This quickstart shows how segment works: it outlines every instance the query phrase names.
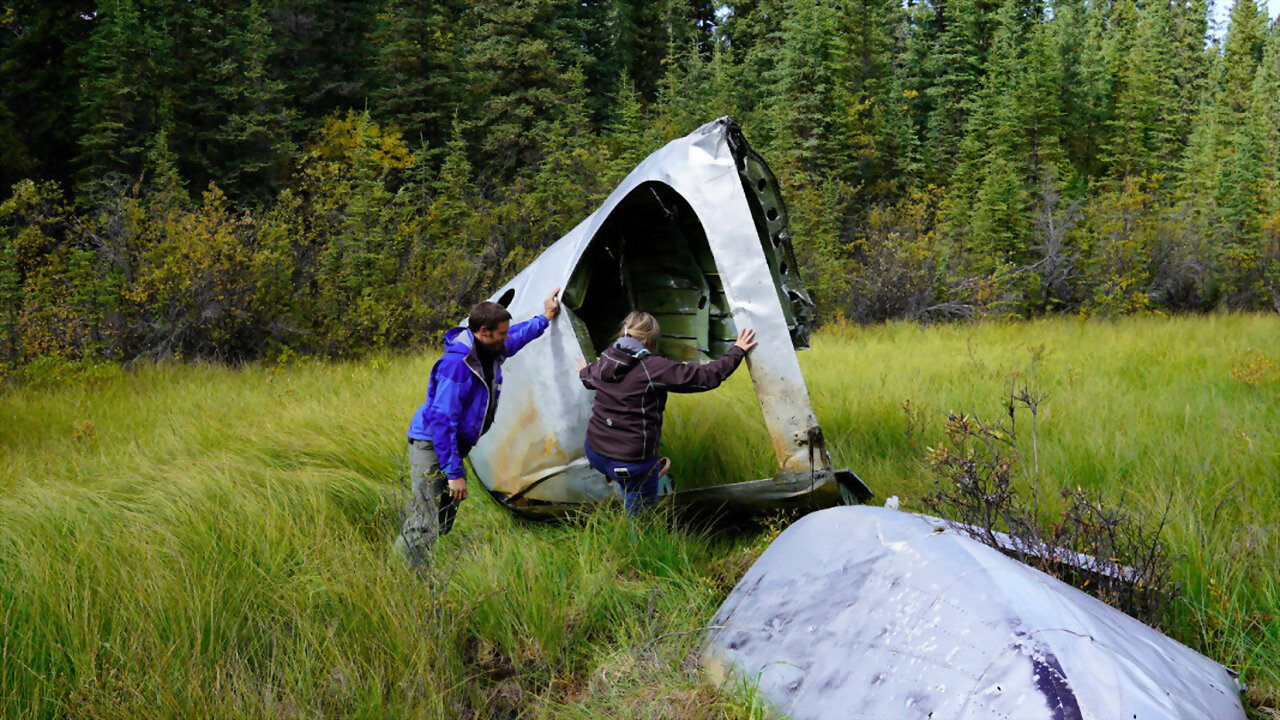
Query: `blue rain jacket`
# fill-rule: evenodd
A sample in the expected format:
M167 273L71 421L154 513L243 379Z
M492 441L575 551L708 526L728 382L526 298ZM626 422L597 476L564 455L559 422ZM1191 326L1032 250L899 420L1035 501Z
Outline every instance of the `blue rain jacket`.
M474 336L466 327L455 327L444 335L445 353L432 368L426 400L412 416L407 435L411 440L432 442L441 467L449 478L463 477L462 460L487 429L484 423L489 403L498 403L502 380L501 365L506 358L515 354L525 345L542 334L550 324L545 316L537 315L530 320L510 326L506 343L494 359L494 388L487 388L483 378L483 370L476 353Z

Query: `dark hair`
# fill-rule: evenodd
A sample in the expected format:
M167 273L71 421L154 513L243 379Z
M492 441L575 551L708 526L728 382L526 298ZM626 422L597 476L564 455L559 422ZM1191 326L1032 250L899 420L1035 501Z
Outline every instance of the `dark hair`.
M469 314L468 327L473 333L482 328L493 331L504 321L509 321L512 317L505 307L495 302L489 301L483 301L473 306Z

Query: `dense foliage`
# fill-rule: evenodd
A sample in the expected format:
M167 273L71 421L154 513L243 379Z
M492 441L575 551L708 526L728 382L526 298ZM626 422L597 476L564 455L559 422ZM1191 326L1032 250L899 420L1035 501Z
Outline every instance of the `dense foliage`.
M199 3L170 0L13 0L0 18L0 360L11 367L40 358L129 360L145 354L237 358L292 352L348 353L421 341L583 217L638 160L664 142L722 114L736 118L785 184L798 246L822 316L864 320L1058 312L1122 313L1146 309L1280 308L1280 29L1255 0L1236 0L1225 33L1211 33L1207 0L1135 4L1134 0L739 0L472 0L395 1L271 0Z

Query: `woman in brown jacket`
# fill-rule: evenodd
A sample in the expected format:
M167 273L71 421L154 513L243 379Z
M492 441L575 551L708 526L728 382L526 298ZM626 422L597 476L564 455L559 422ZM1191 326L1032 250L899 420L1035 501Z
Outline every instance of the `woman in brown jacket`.
M656 503L659 479L666 471L669 461L657 457L663 417L668 392L699 393L717 387L735 370L745 356L756 344L754 330L740 330L736 343L721 358L706 364L677 362L655 355L661 331L656 319L646 312L632 312L625 318L617 340L595 363L581 365L580 377L585 387L596 391L584 448L592 466L620 485L627 513L634 514Z

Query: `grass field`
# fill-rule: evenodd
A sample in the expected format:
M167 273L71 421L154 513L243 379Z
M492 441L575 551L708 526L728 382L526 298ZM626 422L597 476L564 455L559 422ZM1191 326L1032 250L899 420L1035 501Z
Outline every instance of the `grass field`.
M476 492L426 578L409 573L391 553L399 485L406 472L402 430L424 391L431 357L404 355L347 363L306 363L240 368L170 365L110 370L6 392L0 402L0 717L682 717L759 717L762 709L746 689L714 690L700 684L691 653L701 627L771 535L712 536L650 524L633 529L613 506L561 526L516 522ZM907 434L903 400L923 410L935 435L950 410L999 419L1012 371L1027 371L1031 347L1045 347L1035 380L1049 395L1036 429L1042 483L1095 490L1154 520L1173 497L1167 536L1177 553L1182 597L1167 618L1172 636L1241 671L1254 703L1280 705L1280 532L1280 321L1268 315L1101 322L1066 319L1030 323L828 329L800 359L836 463L853 468L883 497L896 493L913 510L932 482ZM677 476L709 483L770 476L773 460L745 373L713 394L672 398L665 435Z

